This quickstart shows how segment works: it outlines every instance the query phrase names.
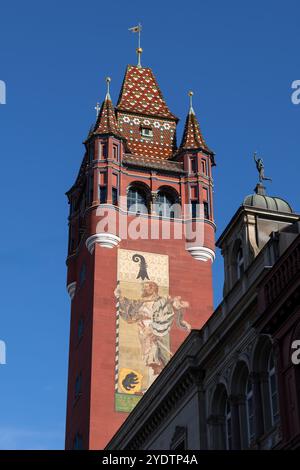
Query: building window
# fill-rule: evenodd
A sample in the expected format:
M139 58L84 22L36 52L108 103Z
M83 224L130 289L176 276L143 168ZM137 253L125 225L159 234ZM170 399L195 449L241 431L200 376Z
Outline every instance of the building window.
M271 352L269 359L268 365L269 387L270 402L271 408L272 425L275 425L279 420L279 413L278 396L278 392L276 374L273 353Z
M227 400L226 405L225 416L226 436L226 446L227 450L231 450L232 448L232 426L231 409L229 400Z
M70 223L69 230L69 252L72 252L74 250L75 246L75 242L74 238L73 231L74 230L72 225Z
M119 146L114 144L113 147L113 159L118 161L119 157Z
M141 130L141 135L142 137L151 138L153 137L153 130L150 128L142 127Z
M207 175L207 165L206 160L202 159L201 162L201 170L204 175Z
M93 200L93 175L90 175L89 180L89 194L88 199L90 204Z
M99 187L99 195L100 203L106 203L107 199L107 188L108 187L100 185L102 186Z
M99 159L103 159L107 158L107 144L105 143L100 142L99 147Z
M87 264L83 263L80 270L79 277L79 286L82 286L86 278L86 265Z
M192 218L197 218L199 216L198 211L199 213L198 208L198 201L196 200L192 200L191 203L191 212Z
M82 436L78 433L76 433L73 443L73 449L76 450L82 450L83 448L83 441Z
M161 217L165 217L167 218L174 219L175 215L174 210L174 202L175 204L174 198L171 197L171 195L164 191L159 191L157 195L156 202L156 210L157 214Z
M118 205L118 189L114 187L112 189L112 204L114 205Z
M240 244L237 254L237 261L236 259L237 265L237 279L240 279L244 272L244 259L242 246Z
M207 201L204 201L203 203L204 217L205 219L209 219L209 205Z
M127 210L136 214L143 214L148 213L148 209L147 196L144 190L140 188L134 187L130 187L127 193Z
M197 159L195 158L191 158L190 161L190 169L191 173L197 173Z
M94 159L94 142L90 144L89 149L89 158L90 164Z
M252 384L250 378L248 378L246 389L246 402L247 414L248 434L248 442L250 446L250 444L255 435L254 432L254 416L253 395L253 391Z
M76 399L81 395L82 391L82 376L81 371L77 377L76 376L75 385L75 399Z
M79 339L83 336L84 326L84 321L82 317L81 317L78 322L78 328L77 332L78 338Z

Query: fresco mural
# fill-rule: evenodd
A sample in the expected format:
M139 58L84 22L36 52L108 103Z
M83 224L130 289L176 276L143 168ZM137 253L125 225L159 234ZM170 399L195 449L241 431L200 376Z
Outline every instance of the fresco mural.
M172 356L170 341L170 330L174 326L189 332L191 327L184 319L184 312L190 304L179 296L173 297L169 296L169 259L167 255L118 249L117 285L115 290L116 304L116 329L117 339L116 352L115 405L117 411L130 412L164 367Z

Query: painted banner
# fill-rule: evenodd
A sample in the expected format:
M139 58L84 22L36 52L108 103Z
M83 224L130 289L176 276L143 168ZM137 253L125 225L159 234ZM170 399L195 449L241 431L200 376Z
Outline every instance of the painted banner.
M179 297L170 298L169 293L169 257L165 255L128 250L118 249L117 286L115 290L116 302L116 333L117 337L116 352L115 397L115 406L117 411L130 412L155 379L172 356L169 332L175 320L178 328L190 331L190 326L183 319L184 309L190 305Z

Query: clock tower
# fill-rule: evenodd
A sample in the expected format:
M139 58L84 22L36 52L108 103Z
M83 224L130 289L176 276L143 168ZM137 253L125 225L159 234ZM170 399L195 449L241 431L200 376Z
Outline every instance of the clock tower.
M118 101L114 107L110 95L110 79L107 77L107 92L95 122L84 143L84 154L76 180L67 195L70 206L67 266L67 288L71 301L71 308L66 440L66 449L102 449L121 425L125 419L193 328L200 328L213 312L212 269L215 248L214 237L213 191L212 168L214 164L214 154L206 144L193 108L191 91L189 108L180 145L176 141L177 117L170 111L151 68L140 66L140 49L138 65L127 66Z

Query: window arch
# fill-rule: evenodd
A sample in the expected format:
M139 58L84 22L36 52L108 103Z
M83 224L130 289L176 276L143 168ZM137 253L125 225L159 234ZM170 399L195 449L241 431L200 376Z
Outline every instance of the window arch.
M177 192L173 188L163 187L158 190L156 197L155 204L156 208L155 212L161 217L173 219L178 216L178 209L177 205L179 200Z
M231 254L232 284L233 284L239 280L242 276L245 270L245 260L243 246L242 241L241 239L237 239L234 244L232 250Z
M253 399L252 384L250 388L250 383L249 368L245 360L239 360L236 364L231 379L231 413L234 418L235 425L232 429L232 433L234 442L234 448L238 450L241 449L249 448L250 434L247 429L252 430L250 419L252 417L251 404L253 409ZM253 429L254 431L254 424Z
M257 437L269 431L280 421L277 379L277 374L272 343L268 335L263 334L259 338L256 345L253 356L253 372L256 380L255 391L255 416Z
M127 210L136 214L147 214L149 211L149 191L147 187L143 185L139 184L133 184L128 187L127 192Z
M240 279L244 271L244 258L243 249L241 244L241 242L237 253L236 260L237 278L238 279Z
M210 426L210 448L216 450L220 450L224 449L231 448L232 443L232 439L231 412L230 405L226 388L224 384L220 383L217 386L213 395L211 406L211 412L209 420Z

